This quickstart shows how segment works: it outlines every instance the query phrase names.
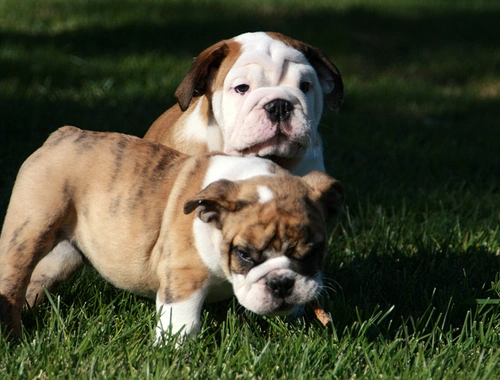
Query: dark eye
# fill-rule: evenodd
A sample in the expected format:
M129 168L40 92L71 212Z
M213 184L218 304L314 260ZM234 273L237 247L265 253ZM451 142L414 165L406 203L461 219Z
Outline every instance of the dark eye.
M242 94L246 93L249 89L249 85L243 84L242 84L235 87L235 91L240 94Z
M309 91L310 87L311 84L307 82L301 82L300 85L300 90L305 93Z
M233 249L233 253L237 256L244 261L251 263L253 263L253 260L248 252L241 248L237 247L236 247L234 248Z

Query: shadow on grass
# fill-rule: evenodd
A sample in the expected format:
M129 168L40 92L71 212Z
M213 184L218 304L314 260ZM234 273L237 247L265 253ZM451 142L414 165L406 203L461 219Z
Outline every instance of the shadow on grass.
M293 37L307 41L332 53L331 57L334 61L336 53L341 55L350 54L362 56L367 68L381 70L393 64L395 57L404 64L411 64L426 51L428 58L439 54L441 50L455 47L461 50L473 47L478 51L485 48L496 48L498 42L496 35L499 11L474 11L457 9L452 11L432 12L416 9L407 13L383 12L360 7L343 10L314 9L280 9L275 7L267 13L265 9L248 9L244 6L230 8L214 4L141 4L142 12L138 12L131 6L118 6L113 1L96 4L76 4L60 19L79 20L83 26L76 30L59 33L45 32L43 27L38 35L3 30L0 34L4 43L21 45L27 49L34 49L43 46L56 46L64 51L69 51L82 58L88 57L146 53L156 51L168 54L193 56L214 42L248 31L265 30L280 31ZM458 70L454 73L444 72L446 82L453 73L454 79L467 79L471 72ZM104 19L106 14L118 20L114 24ZM103 15L103 23L90 21L99 15Z
M376 324L378 330L374 332L374 339L379 334L389 337L399 330L403 323L411 334L417 330L422 335L426 333L426 329L433 329L438 322L443 331L450 329L458 331L462 328L467 314L483 308L483 313L489 309L480 305L480 299L497 299L498 295L494 288L494 283L498 281L498 268L500 268L500 257L485 247L475 247L462 252L454 250L435 252L422 251L411 257L395 252L380 253L376 247L368 255L356 258L341 268L330 268L327 274L328 296L325 303L332 316L336 330L340 332L357 322L369 320L376 310L386 312L392 308L386 319ZM494 304L488 307L498 310L498 306Z
M104 80L114 75L121 76L111 67L103 70L83 69L66 58L70 56L85 60L111 57L119 62L120 57L154 52L159 55L190 58L212 43L245 31L260 30L276 30L321 47L339 67L346 81L346 101L337 119L325 112L324 125L336 124L341 144L326 126L324 132L327 149L327 166L332 167L339 161L347 163L340 175L348 170L357 158L367 162L366 171L375 172L369 163L377 163L374 170L383 170L388 161L400 163L400 172L411 172L413 163L420 162L420 147L426 144L447 155L462 150L463 145L468 144L469 155L460 162L451 162L456 166L473 161L473 155L490 153L491 140L500 140L496 99L476 99L429 93L421 84L465 84L471 77L499 76L499 67L491 58L491 51L497 47L496 30L499 12L458 10L451 12L408 11L408 14L387 13L361 8L334 11L310 9L304 11L287 9L268 11L261 9L249 10L244 7L227 8L209 4L166 5L147 3L136 9L130 4L119 8L113 1L102 4L74 4L66 19L95 20L99 15L114 14L117 20L128 20L110 26L96 21L75 30L58 33L41 32L36 34L0 31L2 44L27 52L16 57L7 55L0 61L0 80L16 82L20 95L2 98L2 110L0 151L4 157L25 157L44 140L48 133L62 125L68 123L91 129L109 129L142 135L154 119L173 102L174 86L165 90L169 100L144 96L139 99L122 98L113 100L106 98L92 106L49 98L51 94L26 96L22 90L49 78L53 92L69 86L78 89L85 80ZM362 81L389 74L405 84L400 89L390 83L386 89L380 88L351 91L348 79L353 76ZM473 165L482 169L486 164L485 177L500 169L499 158L482 159ZM441 108L416 117L408 108L412 102L433 110L428 104L444 104ZM480 138L470 142L464 117L474 124L473 135L489 134L485 149ZM407 134L416 135L416 141L402 152L392 151ZM437 164L424 173L434 172L436 182L446 178L441 166ZM10 149L11 142L28 139L26 145ZM373 141L371 146L358 145L355 141ZM479 126L474 115L486 115ZM397 171L392 173L394 183L399 183ZM348 175L349 183L360 182Z

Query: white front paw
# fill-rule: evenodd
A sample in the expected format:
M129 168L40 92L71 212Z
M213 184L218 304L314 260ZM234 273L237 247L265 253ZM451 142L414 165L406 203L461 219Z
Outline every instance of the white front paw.
M177 323L171 319L163 318L164 314L162 314L156 328L156 335L154 345L160 345L168 341L174 337L177 346L188 338L194 336L200 331L200 323L193 321L187 324L184 322L179 322Z
M203 304L204 296L203 292L197 291L191 295L188 299L179 302L171 303L164 303L157 297L156 305L159 316L156 332L155 345L161 344L167 339L173 336L177 335L177 346L188 337L196 335L200 330L200 320L201 308Z

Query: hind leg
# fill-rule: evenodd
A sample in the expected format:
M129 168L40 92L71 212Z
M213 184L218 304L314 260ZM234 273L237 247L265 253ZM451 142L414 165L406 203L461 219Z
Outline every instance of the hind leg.
M56 247L37 264L32 274L31 279L26 292L26 301L29 306L32 307L41 303L45 297L44 286L50 292L54 292L60 283L69 279L77 270L81 268L84 262L81 254L69 241L65 240L54 246Z
M50 251L53 245L53 238L52 231L49 225L41 228L40 223L27 217L23 222L12 225L9 220L8 214L6 220L0 241L0 320L2 327L7 329L7 333L12 332L16 335L20 335L20 316L22 307L25 301L26 290L32 273L36 265L45 254Z
M60 226L64 224L69 226L72 222L67 210L67 200L60 196L56 190L53 195L49 188L40 188L37 181L37 177L21 170L13 190L0 238L0 324L2 329L19 336L21 332L21 310L25 302L26 292L32 273L39 262L53 249L57 242L57 237Z

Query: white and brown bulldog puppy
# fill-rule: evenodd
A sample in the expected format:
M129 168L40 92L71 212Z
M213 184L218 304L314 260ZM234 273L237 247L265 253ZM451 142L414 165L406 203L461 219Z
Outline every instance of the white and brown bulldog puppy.
M343 85L340 73L336 67L320 49L277 33L256 32L244 34L218 43L203 51L196 59L175 93L178 103L168 110L156 120L145 135L144 139L164 144L189 155L218 150L229 155L249 155L269 158L296 174L303 175L315 170L324 170L322 146L318 130L324 102L332 109L339 108L343 98Z
M201 309L204 301L214 301L234 295L244 307L258 314L275 315L291 313L297 306L316 299L321 287L321 269L328 237L325 221L337 212L343 199L343 186L323 172L313 172L303 177L296 177L269 160L256 157L235 157L218 154L188 156L161 145L123 134L84 131L74 127L63 127L51 135L41 148L25 161L16 180L0 238L0 326L20 335L20 313L25 302L34 306L43 295L43 286L52 290L85 263L90 263L106 279L119 288L155 298L160 316L156 337L160 339L164 330L192 334L199 330Z

